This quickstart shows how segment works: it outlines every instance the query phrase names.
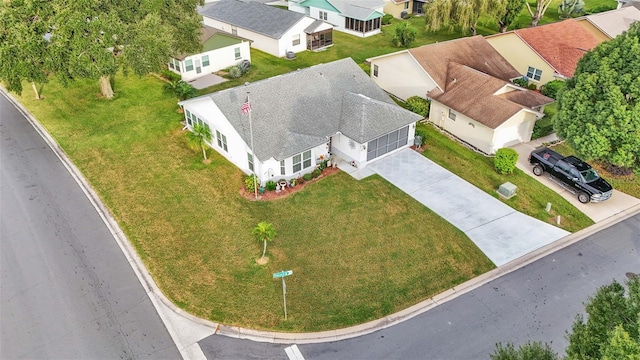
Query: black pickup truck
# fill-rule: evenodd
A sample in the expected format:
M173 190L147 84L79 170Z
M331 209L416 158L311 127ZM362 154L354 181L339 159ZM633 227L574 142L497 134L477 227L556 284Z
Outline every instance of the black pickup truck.
M565 157L548 148L544 147L532 151L529 157L529 161L533 166L533 173L538 176L542 175L545 171L549 173L550 179L577 195L580 203L599 202L609 199L611 197L613 190L612 186L598 175L596 171L588 164L574 156Z

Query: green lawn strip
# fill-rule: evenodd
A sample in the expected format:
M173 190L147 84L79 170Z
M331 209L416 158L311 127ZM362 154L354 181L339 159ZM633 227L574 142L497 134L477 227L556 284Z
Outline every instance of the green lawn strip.
M622 192L637 198L640 198L640 171L627 176L617 176L607 173L602 163L595 161L591 162L589 162L593 167L597 169L598 173L612 185L614 189ZM579 157L580 155L575 153L577 152L565 142L551 146L554 150L566 156L575 155Z
M198 316L231 325L289 331L317 331L349 326L382 317L417 303L493 268L492 262L461 232L377 175L359 182L342 172L318 181L293 196L270 202L247 201L239 195L243 173L214 151L209 151L213 161L210 165L202 165L199 151L188 148L174 99L162 93L161 81L153 77L118 77L116 84L116 98L110 101L99 100L97 82L78 82L63 89L55 80L45 86L45 100L35 101L27 91L20 99L53 135L88 179L109 208L133 244L163 292L180 307ZM272 222L279 234L266 250L270 260L266 266L259 266L254 262L261 254L262 244L251 236L251 230L260 221ZM287 278L288 321L283 321L281 283L272 279L272 272L293 269L294 275Z
M493 163L493 159L475 152L463 146L430 124L418 124L418 128L428 133L428 137L424 140L426 147L425 156L496 198L501 199L496 191L500 185L506 182L510 182L517 186L517 195L508 200L501 200L516 210L551 224L555 224L555 215L562 215L561 228L571 232L575 232L593 224L593 221L559 195L520 170L516 168L512 175L501 175L496 172ZM548 201L553 204L551 213L546 213L545 208Z

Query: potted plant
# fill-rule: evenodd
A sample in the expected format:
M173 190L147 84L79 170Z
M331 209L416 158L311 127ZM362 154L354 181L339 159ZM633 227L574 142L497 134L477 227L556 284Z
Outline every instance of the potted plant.
M296 183L296 179L294 178L290 180L289 185L291 187L295 187Z

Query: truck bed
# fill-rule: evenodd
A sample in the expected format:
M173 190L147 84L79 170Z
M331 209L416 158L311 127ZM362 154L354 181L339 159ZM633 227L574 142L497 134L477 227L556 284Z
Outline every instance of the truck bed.
M560 154L546 147L534 150L531 154L530 161L531 163L535 156L539 160L548 165L553 166L559 160L563 159L565 157Z

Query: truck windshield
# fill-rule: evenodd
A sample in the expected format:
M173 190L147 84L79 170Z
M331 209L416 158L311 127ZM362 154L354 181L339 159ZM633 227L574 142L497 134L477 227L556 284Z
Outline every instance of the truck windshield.
M600 177L594 169L587 169L589 170L582 171L581 174L584 179L585 182L588 183L592 182L598 179Z

